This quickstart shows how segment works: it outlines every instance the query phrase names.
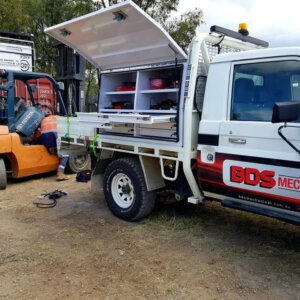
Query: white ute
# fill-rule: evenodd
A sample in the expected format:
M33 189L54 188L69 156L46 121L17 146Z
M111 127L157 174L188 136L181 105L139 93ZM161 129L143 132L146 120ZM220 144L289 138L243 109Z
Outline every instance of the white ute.
M98 113L77 113L77 118L60 118L59 135L62 151L68 151L68 145L76 145L81 152L83 147L97 155L93 164L92 189L102 187L109 207L115 215L127 220L137 220L149 214L154 206L157 192L172 191L177 201L185 199L194 204L202 202L208 198L221 201L222 205L276 218L300 225L300 48L265 49L268 43L214 25L209 33L195 36L186 54L167 33L163 28L131 1L127 1L63 23L47 29L46 33L75 50L101 70Z

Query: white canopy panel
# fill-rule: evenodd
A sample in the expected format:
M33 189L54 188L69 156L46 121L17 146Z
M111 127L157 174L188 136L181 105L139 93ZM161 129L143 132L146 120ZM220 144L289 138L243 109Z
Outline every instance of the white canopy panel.
M74 19L51 27L44 31L54 38L76 50L80 54L97 67L103 70L157 63L168 62L176 59L180 60L188 58L184 52L162 27L133 2L128 1L82 16Z

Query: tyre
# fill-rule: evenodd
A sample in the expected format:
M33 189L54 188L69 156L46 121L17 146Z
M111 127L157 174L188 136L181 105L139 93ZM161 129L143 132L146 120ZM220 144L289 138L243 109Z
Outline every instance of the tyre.
M150 213L154 207L156 198L156 192L147 192L146 184L141 166L139 160L135 158L122 158L116 160L109 164L105 171L104 176L103 185L104 193L108 206L114 215L123 219L130 221L136 221L150 214Z
M5 189L7 185L7 177L5 164L3 159L0 158L0 189Z
M67 169L69 171L73 173L77 173L85 170L90 169L90 165L91 161L90 154L83 154L79 155L70 155L68 160Z

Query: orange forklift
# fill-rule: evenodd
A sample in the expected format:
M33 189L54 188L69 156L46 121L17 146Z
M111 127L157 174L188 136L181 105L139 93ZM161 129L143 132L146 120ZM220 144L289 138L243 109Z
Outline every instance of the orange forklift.
M63 88L61 84L56 82L50 75L39 73L4 70L0 70L0 189L5 189L7 185L7 177L18 178L54 171L57 169L59 161L57 155L51 154L44 145L39 144L38 139L34 134L45 114L42 112L50 112L53 114L58 114L58 108L65 115L66 110L59 90ZM50 81L52 88L51 92L55 96L54 107L49 107L43 102L35 101L34 96L36 92L36 85L34 83L41 79ZM20 96L20 91L16 91L22 87L26 92L26 99Z

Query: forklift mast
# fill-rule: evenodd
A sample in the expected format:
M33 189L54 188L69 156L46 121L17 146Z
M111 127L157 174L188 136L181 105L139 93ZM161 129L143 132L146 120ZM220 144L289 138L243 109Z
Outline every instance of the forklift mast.
M85 111L85 60L82 56L77 53L72 49L62 44L57 44L57 54L56 69L57 73L55 79L64 83L65 87L63 93L63 99L69 115L79 112Z

